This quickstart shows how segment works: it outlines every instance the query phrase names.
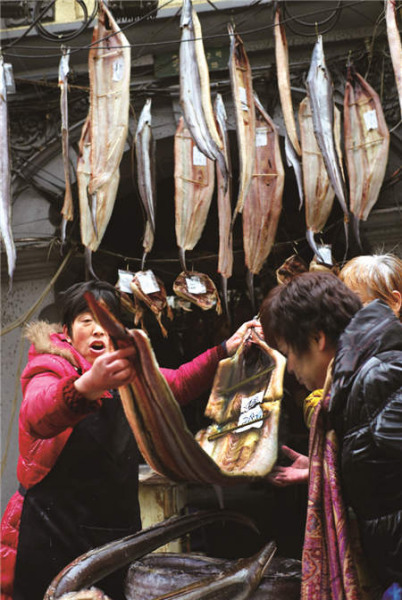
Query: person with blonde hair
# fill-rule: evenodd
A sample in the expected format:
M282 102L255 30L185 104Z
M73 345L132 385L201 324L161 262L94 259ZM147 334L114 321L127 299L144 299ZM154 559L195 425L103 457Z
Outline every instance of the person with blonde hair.
M348 287L358 295L364 305L376 299L382 300L389 305L395 314L401 319L402 292L402 260L394 254L388 253L384 254L362 255L354 258L347 262L340 272L339 277Z

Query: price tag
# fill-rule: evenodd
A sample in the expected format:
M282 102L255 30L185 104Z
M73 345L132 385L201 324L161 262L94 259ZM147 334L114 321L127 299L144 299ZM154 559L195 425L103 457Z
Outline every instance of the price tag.
M257 405L258 405L262 402L264 395L264 391L261 391L249 397L243 398L241 400L241 407L240 412L243 413L248 411L252 409Z
M119 81L123 78L124 70L124 58L120 58L113 62L113 75L112 77L113 81Z
M266 146L268 142L267 130L264 128L257 128L256 131L256 146L258 147L262 146Z
M202 282L198 276L192 276L190 277L186 277L186 283L188 291L192 294L203 294L207 292L206 287L204 283Z
M378 122L376 112L375 110L371 110L364 113L364 117L365 123L367 130L378 129Z
M139 272L136 274L140 284L141 289L145 294L149 294L154 293L160 291L160 286L159 286L154 274L151 270L146 270L148 271Z
M323 262L327 265L333 265L333 260L332 256L331 245L319 245L318 248L320 256L320 257L317 257L318 261L319 262ZM322 260L320 260L321 256Z
M12 94L16 93L15 81L14 78L13 71L13 67L11 63L4 63L4 75L5 81L6 91L8 94Z
M132 294L132 290L130 284L135 274L130 271L118 269L118 279L117 286L120 291Z
M206 166L207 162L207 157L199 150L197 146L193 145L193 165L200 166Z
M249 110L247 99L247 93L245 88L241 87L239 87L239 96L241 104L242 110L247 111Z
M261 428L263 424L263 410L259 404L252 409L239 415L238 424L240 427L236 431L237 433L245 431L251 428Z

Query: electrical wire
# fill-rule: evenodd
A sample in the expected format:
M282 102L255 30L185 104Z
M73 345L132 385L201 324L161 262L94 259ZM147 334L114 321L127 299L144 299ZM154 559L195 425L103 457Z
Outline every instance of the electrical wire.
M79 29L69 34L56 34L52 33L42 26L39 19L36 23L36 30L41 37L50 41L65 42L74 39L83 33L89 26L97 14L98 8L98 0L95 1L94 5L94 9L90 17L88 14L88 10L84 1L85 0L74 0L80 5L84 15L83 23ZM41 2L40 0L35 6L33 15L35 20L40 8Z

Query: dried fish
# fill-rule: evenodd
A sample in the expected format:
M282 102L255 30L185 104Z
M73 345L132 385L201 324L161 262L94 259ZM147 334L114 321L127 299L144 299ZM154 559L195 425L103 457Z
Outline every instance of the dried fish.
M227 280L231 277L233 268L233 237L231 220L232 216L231 196L232 194L232 178L230 158L229 138L227 126L227 115L221 94L217 94L215 102L215 112L219 133L223 143L223 150L228 168L228 182L226 186L224 179L218 168L216 173L217 179L217 196L219 227L219 244L218 271L221 275L224 302L226 314L229 315L227 292Z
M44 600L55 600L68 593L77 591L90 586L119 568L128 564L137 558L141 557L162 545L193 530L209 523L221 520L232 520L253 527L252 521L240 514L232 511L200 511L187 516L173 517L137 533L114 541L94 549L78 557L61 571L51 583L45 594Z
M301 161L300 161L286 132L285 133L285 153L288 166L294 169L298 192L300 201L299 206L299 210L302 209L304 196L303 195L303 183Z
M155 171L155 159L151 123L152 125L151 108L152 101L149 97L146 101L139 118L135 139L137 163L138 188L143 207L147 218L143 242L144 251L141 268L144 269L146 255L151 251L154 242L155 226L156 200Z
M281 22L281 12L278 7L275 13L275 25L274 29L275 41L275 51L277 71L278 87L284 121L287 134L294 151L297 155L301 156L301 150L298 139L296 125L293 108L291 94L289 66L288 47L285 31L284 27Z
M128 130L131 63L131 51L129 42L121 31L105 3L101 0L99 6L98 23L94 30L91 48L89 53L90 103L88 118L84 125L81 138L84 155L80 153L77 170L80 208L82 242L89 252L96 251L103 237L113 211L120 177L119 167L123 152Z
M326 65L323 47L322 35L319 35L313 51L310 67L306 83L311 108L314 130L318 145L321 150L327 172L333 188L344 213L345 229L346 240L348 240L347 225L349 217L346 199L346 193L340 158L337 151L334 136L334 108L332 79Z
M245 262L249 272L250 297L254 307L254 293L251 276L259 273L273 245L282 208L282 199L284 183L284 173L279 144L279 136L275 125L255 95L256 124L254 172L249 190L245 200L243 214L243 243L245 254Z
M184 271L178 275L173 284L173 291L177 296L198 306L203 310L209 310L214 308L219 315L222 311L221 304L218 292L214 283L206 274L194 271Z
M186 270L185 259L185 251L193 249L199 240L204 229L214 190L214 163L199 151L189 131L185 126L183 118L180 118L178 127L176 131L174 145L175 213L175 226L177 243L180 250L181 261L183 270Z
M68 221L72 221L74 216L73 199L71 187L69 151L69 132L68 109L68 81L69 67L70 49L64 49L59 65L58 83L60 90L61 131L62 133L62 149L63 163L65 182L65 193L63 206L61 212L63 218L61 230L61 241L63 246L66 240L66 230Z
M236 120L236 126L239 154L239 189L237 202L233 218L233 222L238 214L242 212L245 200L250 186L253 173L254 163L255 116L253 90L252 83L252 71L241 37L234 31L233 27L229 23L228 30L231 39L229 65L231 84Z
M344 132L346 161L349 179L350 197L350 208L354 218L355 233L360 245L359 222L367 220L369 214L378 198L384 177L388 159L390 136L378 95L375 91L353 67L349 66L344 98Z
M130 285L135 299L145 304L154 314L158 322L164 337L167 337L167 331L162 322L162 315L165 310L169 319L173 319L173 315L167 301L167 296L165 287L161 279L157 277L150 269L146 271L139 271L134 274ZM135 324L141 323L143 328L142 313L137 308L137 315L135 320Z
M1 237L6 251L8 265L9 285L11 290L13 276L16 262L16 250L12 230L11 219L12 221L11 208L11 169L9 140L8 117L7 92L4 59L0 53L0 126L2 146L0 154L0 226Z
M202 40L202 32L197 14L193 8L191 0L183 0L181 19L180 25L182 30L180 49L180 101L186 125L198 149L209 159L217 161L225 181L227 183L228 170L223 151L223 146L216 127L210 94L209 73Z
M396 11L396 0L384 0L385 4L385 15L388 41L395 78L398 92L401 114L402 119L402 48L400 35L397 24Z
M321 260L321 255L314 239L314 234L322 231L328 219L332 209L335 194L325 167L324 158L317 142L314 132L313 118L309 100L307 96L299 105L299 121L301 136L302 158L302 165L305 205L306 225L307 229L306 234L307 239L313 251ZM335 107L334 116L334 127L335 137L340 140L340 111ZM339 141L334 145L338 146Z
M223 472L253 476L264 476L269 473L277 459L278 431L281 401L283 394L283 381L286 359L278 352L272 349L252 331L251 336L243 341L234 356L220 361L215 377L212 391L204 414L215 422L207 428L198 432L196 438L204 450L219 465Z

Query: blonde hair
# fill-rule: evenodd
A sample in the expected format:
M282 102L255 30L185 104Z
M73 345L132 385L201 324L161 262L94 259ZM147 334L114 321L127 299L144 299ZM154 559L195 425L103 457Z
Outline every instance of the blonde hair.
M368 255L358 256L348 261L341 270L339 274L340 279L349 287L355 290L360 290L365 293L373 300L377 298L382 300L392 307L395 300L391 292L396 291L402 294L402 260L395 255L388 253L380 255Z

